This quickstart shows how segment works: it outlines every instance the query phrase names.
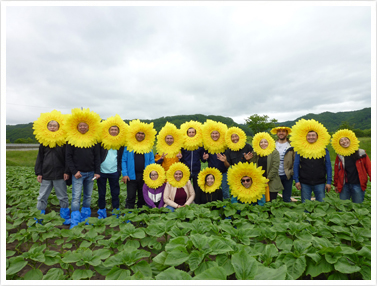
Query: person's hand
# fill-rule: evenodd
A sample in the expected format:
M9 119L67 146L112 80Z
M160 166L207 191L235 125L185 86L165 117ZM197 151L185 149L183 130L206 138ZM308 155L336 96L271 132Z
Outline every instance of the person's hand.
M203 160L207 160L209 158L209 154L208 153L204 153L203 156Z
M129 182L130 180L129 176L123 176L123 179L122 177L121 181L126 184L128 180Z
M167 154L168 156L168 153L163 153L160 158L161 159L163 160L164 159Z
M331 188L331 184L326 184L325 186L325 190L327 190L327 192L330 192Z
M301 186L300 182L299 182L295 183L295 185L296 189L301 190Z
M219 160L223 162L227 161L226 156L221 154L216 154L218 160Z
M38 183L41 183L42 181L42 175L38 175L37 178Z
M69 177L69 174L64 173L64 179L65 181L69 179L70 175Z
M184 206L178 205L177 208L180 208Z
M81 173L80 172L79 170L75 175L74 175L76 179L78 179L82 177Z
M246 153L248 154L244 153L244 158L248 161L253 157L253 153L251 152Z
M100 178L100 175L98 174L94 174L95 181L96 180Z
M182 155L183 154L179 153L175 156L179 159L183 158L182 157Z

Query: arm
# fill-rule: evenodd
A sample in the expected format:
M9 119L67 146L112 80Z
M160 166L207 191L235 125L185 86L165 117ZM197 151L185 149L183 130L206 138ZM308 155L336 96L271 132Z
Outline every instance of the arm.
M299 181L299 170L300 156L295 151L295 156L293 170L293 180L295 181L295 185L298 190L301 190L301 185Z
M257 153L253 151L252 153L253 155L250 162L257 164L257 163L259 159L259 155L255 154Z
M334 168L334 180L333 184L335 187L336 192L337 190L337 186L339 178L339 174L338 173L340 161L338 155L336 157Z
M126 182L130 180L128 175L128 171L127 166L129 151L128 153L127 148L124 148L124 151L122 157L122 173L123 177L122 178L122 182L126 183Z
M228 149L226 150L224 155L220 154L217 154L217 159L223 162L225 167L228 168L230 167L231 163L231 162Z
M370 159L366 153L366 156L364 160L365 164L365 168L367 172L367 173L369 176L370 182L371 180L371 163Z
M164 191L166 184L165 182L161 187L158 188L161 189L162 189L161 198L160 202L159 203L158 208L162 208L164 205Z
M165 154L164 152L162 156L158 154L157 153L154 157L155 163L162 165L161 164L163 163L165 155Z
M74 146L67 144L66 147L66 163L68 167L72 174L73 175L77 174L78 170L79 171L76 167L73 160Z
M329 152L326 148L325 164L327 176L327 185L331 185L330 186L331 189L332 177L332 170L331 161L329 153Z
M100 149L100 145L98 142L94 147L93 151L94 153L94 166L95 168L94 172L94 176L96 179L100 178L100 168L101 162Z
M168 183L167 183L164 190L164 196L163 194L164 203L175 208L177 208L180 206L169 198L169 197L173 187Z
M35 169L35 174L37 177L38 182L41 183L42 179L42 173L43 159L44 155L43 146L44 145L40 144L38 152L36 161L34 171Z
M200 157L199 155L201 162L205 163L207 161L203 159L203 158L205 151L203 147L201 147L200 146L199 151Z
M189 205L194 201L195 197L195 192L190 180L189 180L185 186L187 188L189 197L188 198L185 204L183 205Z
M152 200L150 199L148 195L148 191L149 187L145 184L144 183L142 190L144 199L146 204L151 207L154 208L156 207Z
M267 173L267 178L271 181L273 178L278 177L278 171L280 163L280 156L278 151L276 150L275 150L268 156L271 156L271 167L268 174ZM268 170L268 167L267 168Z
M155 163L153 151L152 151L148 153L147 154L147 159L145 163L146 163L145 166L145 167L147 166Z
M121 146L117 152L117 169L119 176L121 176L122 166L122 156L124 151L124 147L122 145L122 148Z

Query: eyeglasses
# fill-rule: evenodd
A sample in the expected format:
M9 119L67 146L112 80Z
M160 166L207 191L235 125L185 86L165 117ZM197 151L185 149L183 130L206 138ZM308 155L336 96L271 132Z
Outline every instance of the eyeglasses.
M252 180L250 179L241 179L242 184L243 183L246 182L250 182Z
M158 176L158 174L150 174L150 176Z

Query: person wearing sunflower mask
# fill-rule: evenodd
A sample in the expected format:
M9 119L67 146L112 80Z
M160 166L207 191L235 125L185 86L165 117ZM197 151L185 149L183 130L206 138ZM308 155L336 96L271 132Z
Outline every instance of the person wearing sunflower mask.
M293 180L294 178L296 188L301 191L301 200L303 204L307 200L311 200L311 195L314 191L315 199L318 201L322 202L325 196L325 190L330 191L331 189L332 175L332 170L329 152L326 147L330 140L330 136L324 126L318 122L312 119L310 120L301 119L292 127L291 144L294 148L296 152L294 162L294 171Z
M41 114L41 116L38 120L34 122L33 127L35 129L34 133L40 143L34 170L37 177L37 180L40 185L39 195L37 199L37 209L41 211L41 214L45 214L45 210L47 206L47 200L53 188L55 189L55 192L60 204L60 215L64 220L63 225L70 225L70 214L68 197L67 192L67 184L66 182L69 178L70 174L65 162L65 152L66 148L65 141L65 134L58 121L62 122L64 116L59 112L55 110L53 112ZM39 224L41 221L36 219Z
M173 164L166 173L167 181L163 196L164 202L164 206L174 212L176 208L184 207L191 204L194 200L196 195L193 187L190 180L190 169L184 164L180 162Z
M334 184L341 200L347 200L352 199L352 202L357 203L361 203L363 202L368 181L368 174L371 179L371 162L365 150L359 148L359 142L354 132L347 129L336 131L332 138L332 145L337 154L337 155L334 167Z
M199 197L197 198L198 204L207 204L205 203L218 200L223 201L223 193L221 188L222 180L222 175L221 171L216 168L211 167L207 167L200 172L198 176L198 184L200 188L198 195Z
M282 190L283 186L280 179L278 171L279 170L280 158L279 152L275 148L275 143L272 137L268 133L264 132L260 132L255 135L253 139L252 144L255 154L252 159L252 162L257 164L258 167L262 167L262 170L264 170L263 176L269 180L268 185L266 189L266 201L271 201L277 198L278 192Z
M158 164L151 164L146 167L143 174L144 181L143 190L143 196L147 206L151 208L162 208L164 205L163 194L164 196L164 190L166 185L165 181L166 177L164 168Z

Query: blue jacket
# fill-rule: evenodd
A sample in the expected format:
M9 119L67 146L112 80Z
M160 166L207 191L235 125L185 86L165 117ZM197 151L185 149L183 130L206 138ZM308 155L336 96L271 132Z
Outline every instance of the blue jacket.
M134 151L129 152L125 146L124 151L122 157L122 173L123 177L127 176L132 180L136 180L135 166L134 157ZM152 150L151 152L147 153L144 154L145 164L145 168L149 165L154 163L154 155Z
M193 151L189 151L185 149L181 149L182 159L181 157L180 162L184 163L185 165L189 167L191 175L192 174L197 174L200 172L201 168L201 161L203 161L204 148L203 147L199 147L199 148Z
M326 184L331 184L332 182L332 170L330 157L328 149L326 147L325 163L325 167L327 176L327 180ZM301 182L299 181L300 173L300 155L296 152L295 151L295 156L293 170L293 178L296 183Z

